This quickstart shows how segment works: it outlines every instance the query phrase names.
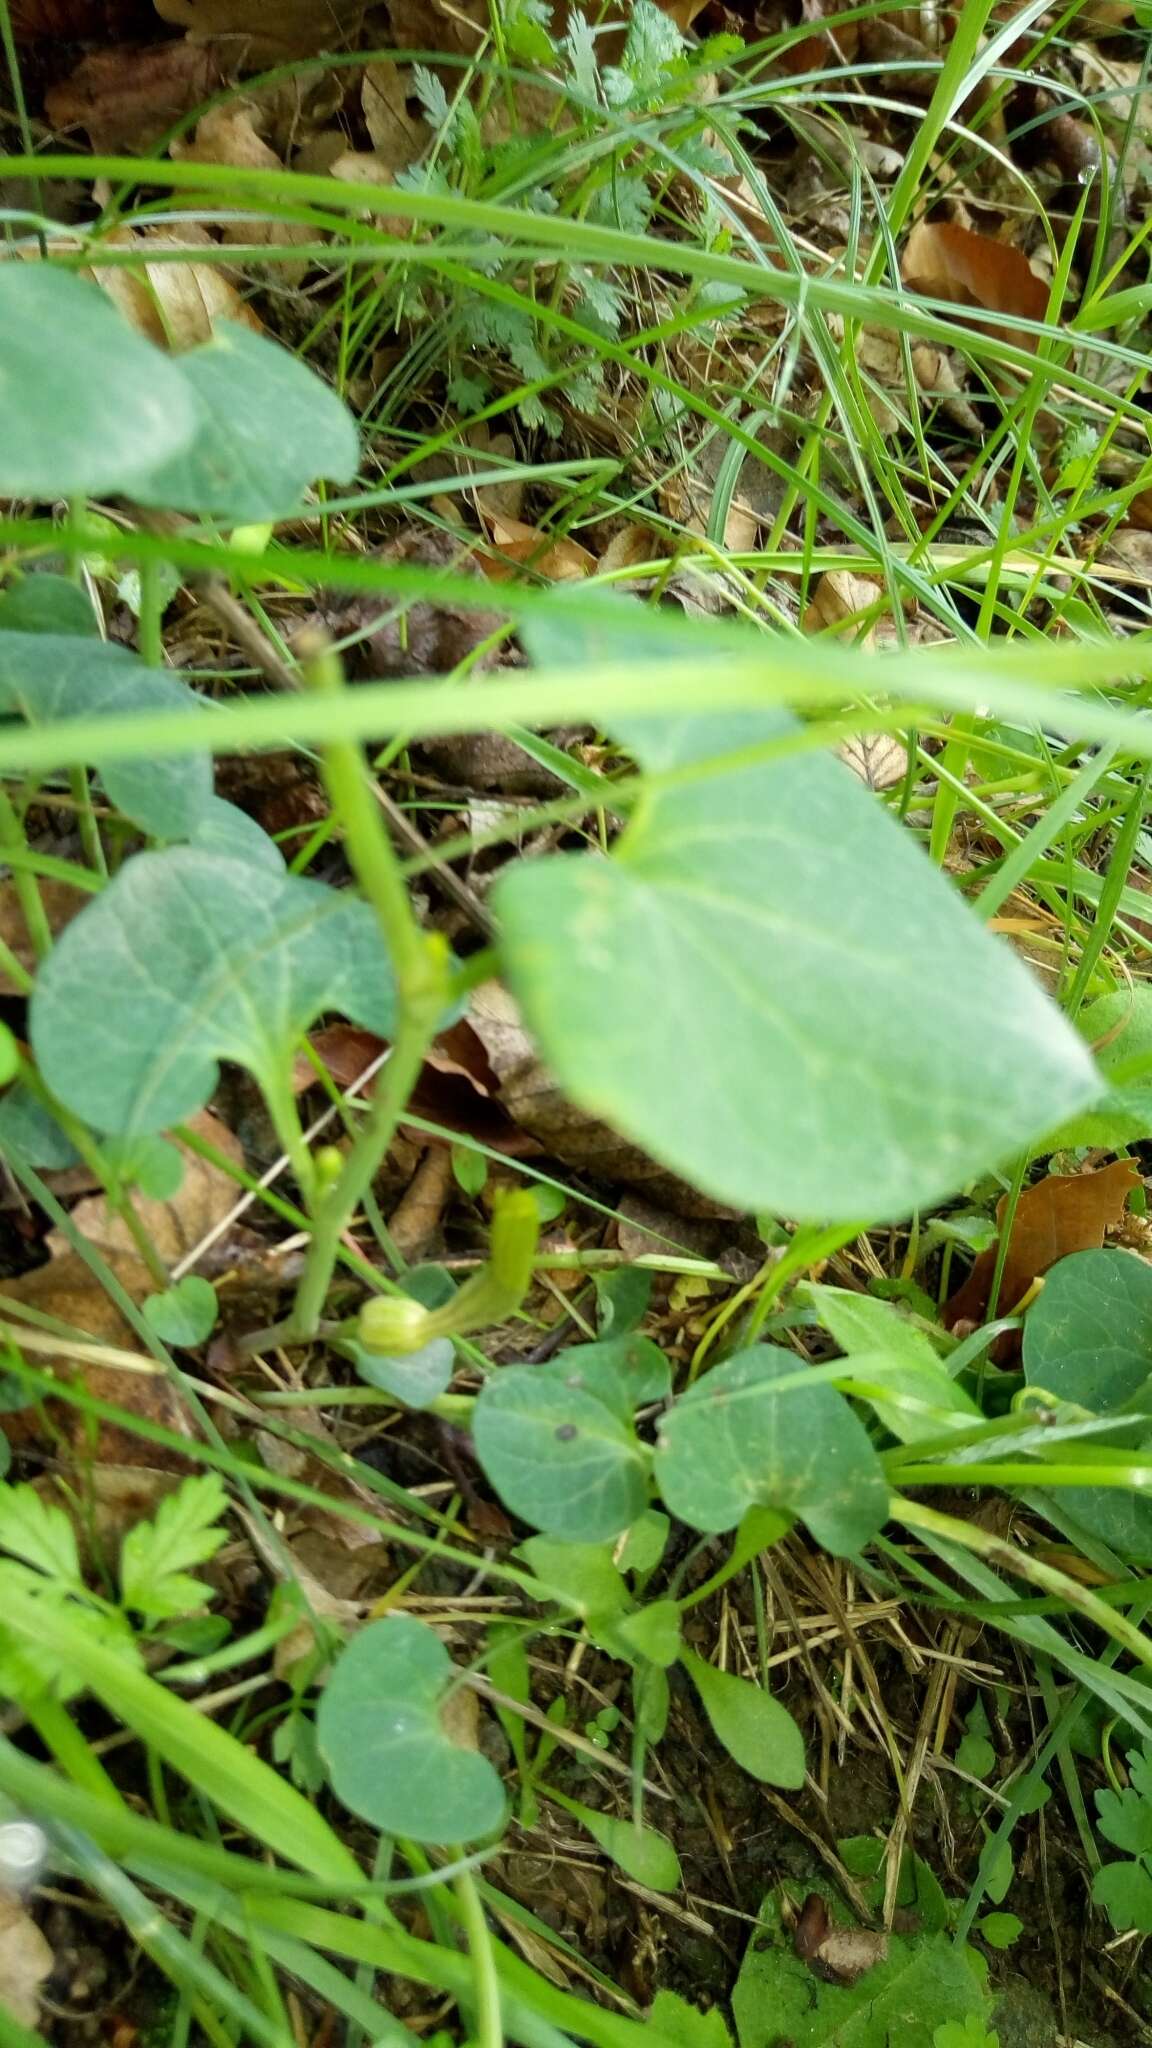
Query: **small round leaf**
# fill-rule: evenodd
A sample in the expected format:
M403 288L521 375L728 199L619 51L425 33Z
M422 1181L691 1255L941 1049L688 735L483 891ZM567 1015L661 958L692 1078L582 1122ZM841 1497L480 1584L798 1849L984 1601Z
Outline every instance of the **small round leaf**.
M484 1756L456 1745L446 1733L439 1714L456 1671L446 1650L431 1628L409 1616L397 1614L363 1627L340 1654L321 1699L317 1716L317 1740L334 1792L349 1809L382 1830L439 1845L475 1840L496 1832L506 1815L504 1792L496 1771Z

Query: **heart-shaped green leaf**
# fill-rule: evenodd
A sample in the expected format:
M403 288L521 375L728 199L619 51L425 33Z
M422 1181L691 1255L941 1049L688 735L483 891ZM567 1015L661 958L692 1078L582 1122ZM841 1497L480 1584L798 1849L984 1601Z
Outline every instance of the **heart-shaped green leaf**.
M981 1411L953 1378L930 1342L891 1302L837 1288L814 1285L806 1289L823 1324L850 1361L882 1358L886 1367L882 1386L892 1398L872 1397L872 1404L881 1422L903 1443L935 1435L947 1428L965 1428L982 1419ZM852 1376L867 1380L867 1371L857 1371Z
M508 1367L494 1375L483 1386L473 1414L473 1439L480 1464L506 1507L544 1533L570 1542L595 1543L614 1538L631 1524L647 1503L646 1467L641 1447L628 1425L593 1393L565 1385L562 1378L535 1368Z
M1054 1395L1104 1414L1114 1412L1138 1394L1152 1376L1152 1267L1120 1250L1081 1251L1059 1260L1046 1275L1044 1285L1025 1322L1023 1348L1025 1377Z
M24 716L30 723L43 724L66 718L114 715L118 713L204 709L195 694L173 674L149 669L128 650L86 635L0 631L0 709ZM193 832L203 815L215 804L210 753L205 753L102 763L98 754L92 757L113 803L154 838L179 839Z
M1144 1462L1147 1451L1147 1414L1152 1411L1152 1268L1123 1251L1106 1249L1073 1254L1059 1261L1047 1274L1040 1294L1024 1322L1023 1357L1026 1380L1065 1400L1106 1415L1137 1401L1142 1414L1118 1434ZM1152 1501L1134 1489L1061 1487L1057 1499L1062 1507L1120 1555L1139 1563L1152 1563ZM1069 1445L1064 1456L1073 1459L1078 1452Z
M797 1790L805 1783L804 1739L793 1717L772 1695L738 1676L719 1671L692 1651L684 1648L680 1657L698 1692L709 1721L718 1740L741 1767L759 1781Z
M440 1713L456 1670L445 1648L431 1628L409 1616L396 1614L362 1628L341 1653L322 1696L317 1715L317 1740L333 1789L346 1807L380 1829L422 1842L446 1845L493 1834L505 1816L505 1799L499 1776L484 1756L456 1745L445 1731Z
M736 1527L750 1506L763 1504L799 1515L819 1543L837 1555L856 1551L878 1530L887 1515L888 1491L880 1464L864 1428L848 1403L830 1384L803 1385L804 1368L794 1354L766 1345L744 1351L696 1381L661 1420L655 1457L655 1476L665 1503L674 1515L701 1531L719 1532ZM777 1382L792 1382L781 1392Z
M0 631L36 632L97 637L97 620L86 590L64 576L45 571L23 575L0 590Z
M352 894L192 847L176 847L130 859L110 886L69 925L41 969L32 1005L31 1037L45 1082L68 1108L98 1129L122 1135L168 1129L206 1103L215 1085L219 1059L233 1060L253 1072L270 1098L283 1089L285 1061L307 1027L322 1010L336 1010L385 1036L392 1030L393 983L374 914Z
M144 471L173 457L191 440L200 409L180 367L135 333L120 317L98 287L48 263L9 261L0 266L0 496L50 498L124 490Z
M576 855L513 865L495 890L507 974L545 1057L570 1097L713 1196L745 1209L818 1220L894 1217L946 1194L1102 1092L1089 1051L1008 948L985 930L902 829L838 762L794 750L799 727L780 712L614 720L613 729L648 771L678 778L644 795L612 857ZM666 659L668 642L637 635L622 605L619 631L601 645L571 602L526 628L537 657ZM777 742L779 758L708 770L708 760ZM724 657L704 639L685 638L703 662Z
M218 1312L218 1304L214 1288L208 1280L196 1274L188 1274L173 1287L148 1297L143 1304L143 1312L150 1325L164 1343L180 1347L194 1347L204 1342L214 1328Z
M246 327L219 322L210 341L179 358L178 367L199 402L201 422L194 440L134 484L132 495L143 503L243 522L280 518L297 510L304 488L319 476L345 482L354 478L359 460L359 436L351 414L322 380L288 351Z

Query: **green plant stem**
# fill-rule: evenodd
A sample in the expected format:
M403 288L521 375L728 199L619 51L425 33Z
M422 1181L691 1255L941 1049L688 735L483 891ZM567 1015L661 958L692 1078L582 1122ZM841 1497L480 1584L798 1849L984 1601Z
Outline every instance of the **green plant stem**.
M43 959L51 949L52 933L42 902L35 873L14 864L12 881L34 954L38 960ZM26 841L22 824L7 789L0 787L0 852L26 850Z
M1125 1649L1144 1667L1152 1669L1152 1639L1089 1589L1061 1571L1017 1549L998 1536L969 1522L943 1514L897 1495L891 1505L892 1520L973 1553L992 1566L1025 1579L1060 1599L1066 1608L1076 1612ZM984 1483L1003 1483L1005 1475L1002 1468L988 1467ZM1094 1472L1091 1479L1062 1475L1063 1483L1098 1484L1100 1475ZM904 1474L908 1483L924 1483L929 1467L924 1472ZM979 1468L963 1468L966 1479ZM1041 1470L1034 1475L1048 1480L1051 1476Z
M475 1985L474 2031L479 2048L503 2048L504 2038L499 1981L492 1941L475 1880L470 1870L461 1870L455 1880L454 1887L468 1944ZM453 1853L462 1857L462 1849Z
M415 920L400 866L369 790L367 768L360 748L348 739L333 739L323 750L324 777L353 868L378 921L396 976L396 1026L391 1056L382 1073L370 1111L339 1176L317 1198L311 1242L292 1317L297 1335L310 1338L320 1322L342 1235L385 1156L421 1068L426 1051L447 1004L449 977L447 951L438 935L425 935ZM300 668L306 685L318 695L339 700L345 688L341 663L322 636L312 635Z

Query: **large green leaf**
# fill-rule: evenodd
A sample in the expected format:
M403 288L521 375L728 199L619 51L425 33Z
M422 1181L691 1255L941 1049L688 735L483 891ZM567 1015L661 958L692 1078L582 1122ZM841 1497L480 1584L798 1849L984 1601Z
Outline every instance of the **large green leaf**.
M315 373L280 346L244 327L221 322L209 342L179 358L179 368L200 402L201 426L192 442L134 484L133 494L140 502L239 521L273 520L297 510L304 487L320 476L344 482L354 478L359 460L359 437L351 414Z
M126 325L98 287L48 263L7 261L0 270L0 496L51 498L125 490L141 472L176 455L191 439L199 419L198 403L180 368Z
M322 1010L336 1010L386 1036L392 1028L392 976L372 911L356 897L272 869L187 846L130 859L110 886L68 926L40 971L31 1009L32 1042L43 1077L64 1105L98 1129L122 1135L162 1130L184 1119L209 1100L221 1058L248 1067L271 1097L283 1091L286 1060L299 1037Z
M563 1377L538 1367L509 1367L495 1373L483 1386L473 1414L473 1439L480 1464L504 1504L532 1526L564 1541L590 1545L614 1538L628 1528L648 1502L645 1457L630 1425L592 1392L566 1384Z
M0 708L39 724L77 717L203 709L198 698L175 674L149 669L131 651L90 636L38 631L0 631ZM205 753L103 763L97 753L93 758L112 802L148 834L165 840L187 837L216 803L207 738Z
M506 1814L504 1792L496 1771L485 1757L452 1741L440 1717L456 1668L433 1629L409 1616L396 1614L362 1628L340 1655L322 1696L317 1715L317 1739L334 1791L348 1808L381 1829L423 1842L443 1844L472 1840L495 1832Z
M574 855L513 866L495 891L507 975L544 1055L570 1097L713 1196L745 1208L816 1220L893 1217L950 1192L1102 1092L1089 1051L1008 948L986 932L906 834L839 762L810 754L683 774L721 755L794 739L799 729L782 712L616 719L612 729L650 773L676 772L674 785L645 794L612 857ZM589 631L572 603L526 629L535 652L571 663L607 652L660 660L668 646L639 638L624 606L612 643ZM692 642L708 663L709 641Z
M1117 1435L1143 1463L1149 1450L1147 1417L1152 1403L1143 1393L1152 1378L1152 1267L1127 1253L1109 1249L1076 1253L1058 1262L1046 1276L1041 1293L1024 1320L1023 1359L1026 1379L1067 1401L1103 1414L1120 1412L1137 1400L1141 1413L1127 1429L1119 1425ZM1058 1503L1123 1558L1152 1565L1152 1501L1134 1489L1060 1487ZM1064 1457L1091 1456L1090 1447L1069 1448Z
M841 1394L829 1384L803 1385L804 1367L796 1355L765 1344L742 1352L697 1380L660 1421L654 1473L665 1503L675 1516L701 1531L720 1532L736 1527L750 1507L760 1504L793 1512L806 1523L816 1540L837 1555L855 1552L875 1534L887 1515L888 1491L880 1464L861 1422ZM780 1391L777 1381L797 1382Z

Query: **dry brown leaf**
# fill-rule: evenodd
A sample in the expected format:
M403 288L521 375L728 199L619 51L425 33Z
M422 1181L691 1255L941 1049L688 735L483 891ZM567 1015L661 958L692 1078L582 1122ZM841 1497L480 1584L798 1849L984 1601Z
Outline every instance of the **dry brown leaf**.
M236 38L236 60L253 70L276 60L371 45L360 40L369 0L155 0L156 13L165 21L187 30L190 40L201 41L208 36Z
M191 221L182 225L178 235L164 231L118 230L108 238L118 246L138 248L142 260L137 268L98 266L90 274L135 328L156 344L179 352L210 340L216 321L229 320L262 332L262 323L216 264L194 260L149 262L149 251L216 247L208 233Z
M878 790L893 786L903 781L907 772L909 760L907 749L893 735L881 733L855 735L837 748L838 756L869 789Z
M668 540L646 525L629 523L623 526L613 536L597 562L597 572L601 576L664 561L668 553Z
M213 108L200 118L192 140L174 141L170 152L174 160L226 165L239 169L283 171L282 160L257 131L254 116L259 111L253 102L240 101ZM268 219L257 212L224 222L219 229L222 239L228 243L290 247L313 241L315 231L307 225ZM307 263L284 263L281 259L276 266L276 277L286 284L299 283L306 272ZM188 195L187 203L195 204L195 195Z
M827 571L820 577L802 619L802 630L811 633L834 630L846 625L851 628L853 637L860 639L861 616L887 600L882 586L874 579L846 570ZM862 645L870 645L875 633L875 620L862 636Z
M574 1107L542 1064L511 995L498 983L489 981L472 993L468 1020L482 1044L500 1083L500 1099L510 1116L562 1163L591 1171L603 1179L619 1181L642 1188L660 1205L687 1217L730 1216L734 1214L670 1174L604 1124Z
M0 1282L0 1315L19 1328L20 1318L7 1303L23 1304L68 1325L82 1342L144 1355L135 1333L79 1255L71 1252L23 1275ZM193 1434L183 1407L166 1373L75 1359L65 1339L59 1352L28 1354L38 1366L62 1380L79 1379L94 1397L120 1406L179 1435ZM46 1404L51 1422L74 1454L94 1463L174 1469L184 1463L175 1451L148 1441L115 1423L93 1421L71 1403L50 1401ZM151 1277L140 1259L112 1249L102 1255L121 1285L137 1303L155 1289ZM39 1407L14 1412L5 1417L5 1432L12 1442L24 1445L45 1442Z
M477 559L483 572L491 582L507 580L518 566L525 565L549 581L575 580L589 575L595 567L595 560L588 550L569 536L555 536L500 512L487 517L486 524L497 559L482 556Z
M0 882L0 938L21 965L31 972L36 968L36 955L27 931L14 882L10 879ZM40 877L38 891L51 933L55 936L92 900L89 892L62 881ZM20 984L0 966L0 994L11 995L24 993Z
M961 305L1043 322L1048 312L1049 288L1036 276L1021 250L951 222L920 223L913 228L903 251L901 270L904 283L917 292ZM1035 349L1037 337L1019 329L998 327L993 331L1021 348Z
M946 352L924 343L913 346L911 356L918 387L923 396L937 401L943 413L965 434L970 434L978 441L983 438L983 430L979 416L964 392L952 359Z
M376 160L394 172L409 166L420 156L430 140L432 132L429 122L421 113L410 111L410 103L418 106L412 87L410 69L388 60L378 60L365 67L361 89L361 104Z
M329 173L332 177L355 185L392 188L394 184L394 169L373 153L345 150L331 162ZM382 211L373 215L374 222L387 233L400 237L408 235L412 227L411 221L406 217Z
M44 1935L16 1897L0 1891L0 2005L15 2021L28 2028L36 2028L39 2012L39 1987L49 1975L55 1963L54 1953Z
M11 0L11 21L16 45L57 38L61 41L120 41L146 32L154 23L152 0Z
M234 1206L239 1191L237 1182L186 1146L173 1139L185 1165L180 1187L169 1200L159 1201L137 1194L133 1206L160 1259L170 1267L187 1257ZM71 1221L80 1234L106 1254L109 1249L132 1254L135 1244L124 1220L111 1212L102 1193L78 1203L71 1212ZM243 1165L243 1149L234 1134L207 1109L188 1120L188 1128L239 1167ZM61 1231L52 1231L45 1242L53 1259L69 1254L69 1242Z
M109 49L91 51L64 80L47 91L45 103L48 118L56 129L83 127L97 152L145 152L153 147L171 127L219 88L225 77L220 52L210 44L170 41L142 46L120 43Z
M998 1313L1010 1315L1032 1286L1058 1260L1074 1252L1101 1248L1106 1230L1121 1222L1130 1195L1141 1179L1137 1162L1125 1159L1088 1173L1068 1176L1050 1175L1023 1191L1016 1208L998 1298ZM998 1254L997 1247L980 1254L963 1284L946 1305L942 1320L949 1329L961 1322L977 1324L986 1316ZM1007 1201L1005 1196L997 1207L997 1222L1002 1223Z

